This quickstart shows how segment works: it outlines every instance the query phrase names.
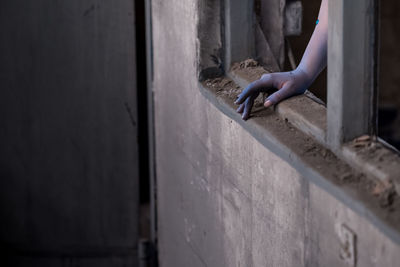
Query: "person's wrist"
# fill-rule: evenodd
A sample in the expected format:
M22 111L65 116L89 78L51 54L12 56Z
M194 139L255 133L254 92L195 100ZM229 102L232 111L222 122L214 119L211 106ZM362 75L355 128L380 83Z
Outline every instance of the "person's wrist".
M302 81L302 82L306 88L307 87L312 83L313 79L312 75L309 74L308 71L300 66L298 66L293 72L298 80Z

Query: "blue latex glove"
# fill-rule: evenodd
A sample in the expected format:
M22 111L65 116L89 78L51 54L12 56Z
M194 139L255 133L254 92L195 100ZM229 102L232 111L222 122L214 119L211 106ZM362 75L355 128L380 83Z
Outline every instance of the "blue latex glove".
M319 21L310 40L299 66L294 70L290 72L282 72L266 74L259 79L249 84L245 90L239 95L235 103L240 105L236 112L242 113L242 118L246 121L249 117L254 101L261 92L271 93L274 90L278 90L269 96L263 105L267 107L274 105L287 98L296 95L303 94L316 78L319 74L327 65L327 42L328 20L328 0L322 0L319 16Z

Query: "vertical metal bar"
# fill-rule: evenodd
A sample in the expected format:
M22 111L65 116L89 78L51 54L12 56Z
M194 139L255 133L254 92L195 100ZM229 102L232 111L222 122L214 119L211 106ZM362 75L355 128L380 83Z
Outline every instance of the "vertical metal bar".
M225 43L225 59L224 63L225 67L225 71L229 71L232 63L241 61L254 56L254 44L255 40L254 35L254 0L225 0L224 4L225 8L225 21L224 25Z
M146 38L146 55L147 65L146 63L147 71L147 86L148 130L149 154L149 168L150 190L150 239L153 247L150 250L150 267L158 266L157 259L158 259L157 252L157 200L156 175L155 152L154 114L153 89L153 52L152 29L152 0L145 0Z
M376 89L377 69L377 18L377 0L329 0L329 9L328 62L328 101L327 120L328 124L327 135L327 143L335 150L339 148L341 144L363 134L374 134L374 126L375 108L374 101Z

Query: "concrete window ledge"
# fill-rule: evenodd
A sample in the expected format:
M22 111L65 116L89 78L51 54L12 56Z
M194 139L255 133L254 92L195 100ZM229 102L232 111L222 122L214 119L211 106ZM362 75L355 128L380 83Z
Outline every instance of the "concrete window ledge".
M400 157L395 153L377 141L365 136L348 143L339 151L332 152L325 146L326 108L323 104L312 96L302 95L284 101L276 106L275 110L271 108L265 109L262 104L262 99L256 99L251 118L244 122L236 111L237 106L233 103L236 97L249 82L262 76L266 71L260 66L241 65L234 65L228 75L202 81L200 85L201 92L216 108L235 121L251 134L261 144L287 162L303 176L313 183L319 186L356 212L367 219L395 243L400 244L400 179L398 173L400 169Z
M366 176L374 182L381 183L387 188L392 185L399 196L400 194L400 176L398 172L400 169L400 158L398 154L380 139L376 139L366 136L364 136L344 145L341 150L335 151L336 155L360 171L366 174ZM307 91L305 95L291 98L284 101L277 105L275 111L283 118L287 120L294 126L303 132L313 137L319 143L324 146L326 143L327 113L325 104L311 93ZM243 88L263 74L266 73L264 69L258 66L250 68L233 68L229 75L230 78ZM258 73L253 78L248 73Z

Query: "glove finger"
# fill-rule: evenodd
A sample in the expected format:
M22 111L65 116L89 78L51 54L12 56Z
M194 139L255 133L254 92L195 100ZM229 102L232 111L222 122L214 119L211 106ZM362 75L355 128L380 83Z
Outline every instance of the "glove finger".
M237 104L241 104L249 97L254 94L258 94L263 89L272 87L272 83L271 79L265 78L263 78L255 81L249 84L246 88L238 97L238 99L234 102Z
M236 110L238 113L243 113L244 107L245 107L245 103L241 103L243 104L240 104L239 108Z
M291 85L289 84L285 84L282 88L277 91L269 96L266 100L264 104L264 106L267 106L274 105L287 98L295 94Z
M244 110L242 115L242 119L247 120L250 116L251 110L253 106L255 98L257 98L253 96L255 95L251 96L245 101L245 105Z

